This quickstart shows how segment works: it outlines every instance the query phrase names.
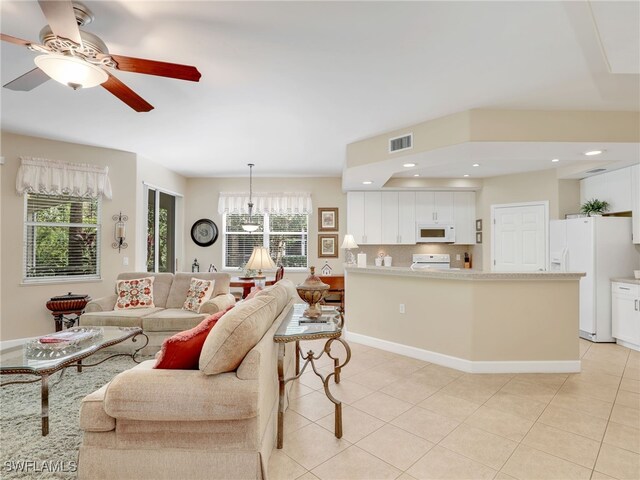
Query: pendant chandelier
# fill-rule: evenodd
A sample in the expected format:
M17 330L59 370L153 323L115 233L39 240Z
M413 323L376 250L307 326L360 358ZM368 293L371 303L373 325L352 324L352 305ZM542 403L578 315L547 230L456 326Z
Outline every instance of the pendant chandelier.
M254 205L252 201L252 169L255 165L251 163L248 165L250 169L250 187L248 207L248 215L249 213L248 221L243 223L242 226L243 230L250 232L253 232L259 229L259 224L253 221L252 214Z

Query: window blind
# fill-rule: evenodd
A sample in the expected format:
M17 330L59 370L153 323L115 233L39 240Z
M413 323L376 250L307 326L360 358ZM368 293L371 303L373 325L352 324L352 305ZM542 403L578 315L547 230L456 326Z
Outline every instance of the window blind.
M38 194L26 194L25 198L24 267L24 281L39 281L51 279L78 278L98 278L100 274L100 199Z

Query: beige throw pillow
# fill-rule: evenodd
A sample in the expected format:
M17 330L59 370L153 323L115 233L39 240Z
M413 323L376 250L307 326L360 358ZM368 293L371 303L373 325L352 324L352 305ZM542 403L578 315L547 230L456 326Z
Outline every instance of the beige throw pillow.
M154 277L125 280L118 280L116 287L117 300L113 310L119 310L141 308L151 308L155 307L153 300L153 289Z
M255 297L260 297L266 295L275 297L277 301L277 307L276 316L281 313L292 298L289 286L290 285L292 289L296 289L289 280L281 280L273 285L265 288L259 291L255 294Z
M248 352L259 342L276 318L277 300L273 297L265 295L240 303L221 318L209 334L202 349L199 360L199 368L204 374L212 375L236 370Z
M210 299L214 290L214 280L206 280L195 278L191 278L190 284L186 299L182 308L185 310L192 311L199 314L202 304Z

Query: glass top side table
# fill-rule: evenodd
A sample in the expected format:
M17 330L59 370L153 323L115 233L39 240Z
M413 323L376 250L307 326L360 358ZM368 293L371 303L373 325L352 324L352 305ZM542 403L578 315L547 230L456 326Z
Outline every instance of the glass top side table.
M287 383L300 377L310 364L313 372L322 380L326 396L335 406L335 437L342 438L342 404L330 393L329 386L330 379L335 378L335 383L339 383L341 369L350 361L351 353L348 343L341 337L344 320L343 316L336 307L322 307L323 313L321 318L311 321L302 316L307 304L295 304L274 335L274 342L279 343L278 358L279 404L278 412L277 449L283 448L283 432L285 389ZM284 366L285 344L295 342L295 376L288 378L284 378ZM323 349L319 354L310 349L307 353L301 351L299 341L326 339ZM334 370L325 376L320 373L316 367L315 362L325 354L334 361ZM346 351L346 356L343 362L331 353L331 346L334 341L341 343ZM300 360L304 361L301 368Z

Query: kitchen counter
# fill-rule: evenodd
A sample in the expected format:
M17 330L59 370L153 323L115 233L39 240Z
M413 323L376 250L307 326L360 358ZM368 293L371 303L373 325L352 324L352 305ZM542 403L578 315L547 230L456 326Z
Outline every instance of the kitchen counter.
M345 315L347 338L356 342L464 371L478 373L545 372L580 372L579 347L579 285L584 273L544 272L488 272L476 270L412 270L408 267L370 267L365 268L347 267L345 271Z
M425 278L443 279L452 280L542 280L546 281L551 280L575 280L586 275L585 273L575 272L488 272L480 270L470 269L453 269L447 270L427 269L413 270L409 267L384 267L368 266L364 268L352 267L345 267L346 272L365 272L373 274L399 276L407 276Z
M626 283L631 284L640 285L640 279L635 279L634 277L630 277L624 278L620 277L618 278L611 278L611 282Z

